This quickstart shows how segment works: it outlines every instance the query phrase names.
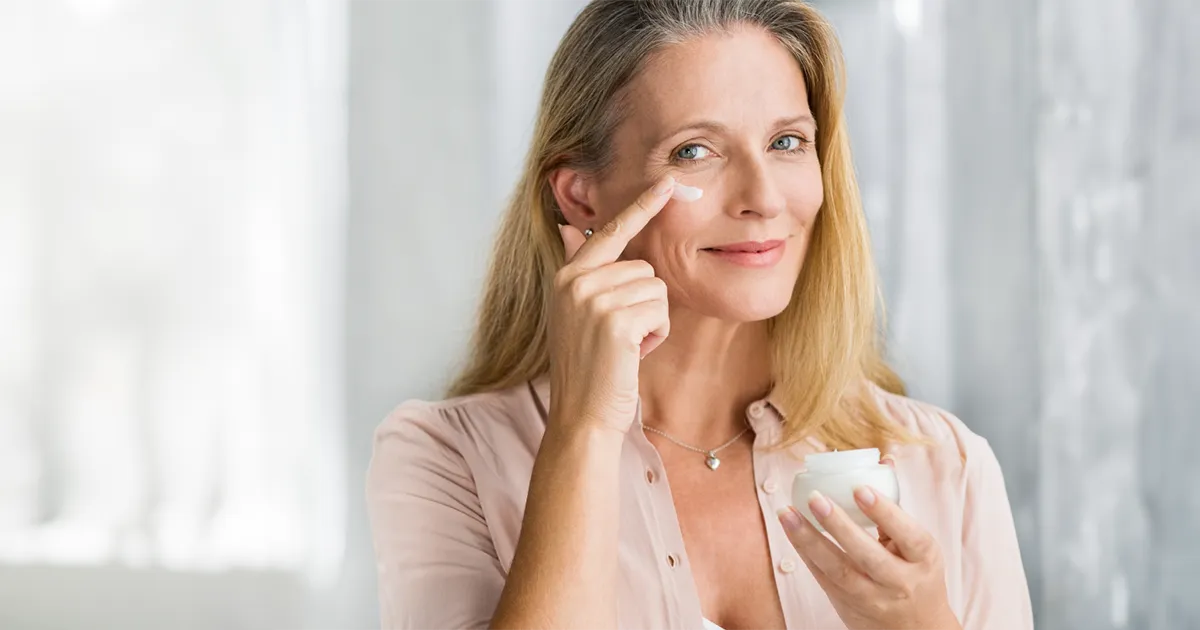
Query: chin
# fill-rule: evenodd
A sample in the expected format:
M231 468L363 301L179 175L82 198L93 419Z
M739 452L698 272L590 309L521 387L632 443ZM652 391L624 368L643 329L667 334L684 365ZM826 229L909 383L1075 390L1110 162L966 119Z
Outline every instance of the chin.
M782 313L790 303L792 288L791 285L778 287L763 287L754 291L752 287L743 287L714 296L698 309L721 320L747 323L768 320Z

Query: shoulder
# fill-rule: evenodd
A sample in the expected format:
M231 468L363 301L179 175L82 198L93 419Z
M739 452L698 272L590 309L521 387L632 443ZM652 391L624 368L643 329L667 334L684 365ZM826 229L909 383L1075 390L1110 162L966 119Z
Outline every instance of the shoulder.
M983 466L990 469L995 461L995 456L986 439L972 431L963 421L953 414L935 405L885 391L871 384L872 395L878 407L885 417L904 428L912 435L925 443L906 447L911 450L923 450L933 463L949 472L963 472Z
M963 539L962 532L974 523L988 527L1011 526L1013 520L1001 468L994 451L986 439L974 432L955 415L934 405L878 390L875 395L881 409L886 416L906 429L919 442L896 447L894 451L905 509L921 517L924 523L944 541L955 541L945 549L956 549Z
M876 389L875 396L883 413L924 443L909 444L895 450L902 508L916 519L938 542L946 561L948 592L964 627L1033 628L1028 592L1013 516L999 463L989 443L953 414L933 405Z
M523 469L522 462L528 462L531 467L544 431L539 394L531 384L525 383L512 388L437 401L409 400L399 405L388 414L375 430L368 479L369 486L412 482L421 477L484 477L495 479L497 474Z
M542 421L534 391L528 383L511 388L436 401L412 400L401 403L386 416L375 431L375 443L397 437L433 442L449 447L459 447L466 441L492 438L499 433L523 433L532 428L541 429Z
M486 522L487 534L497 546L496 552L509 561L520 526L520 516L545 427L538 405L544 405L544 393L527 383L508 389L433 402L412 400L400 404L385 417L376 430L365 482L368 510L378 531L396 527L395 522L420 514L437 523L462 523L461 515L474 524Z

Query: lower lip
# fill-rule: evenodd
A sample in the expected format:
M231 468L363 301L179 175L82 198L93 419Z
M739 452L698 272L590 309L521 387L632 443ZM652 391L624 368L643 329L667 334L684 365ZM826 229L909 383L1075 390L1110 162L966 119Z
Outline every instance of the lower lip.
M715 250L701 250L725 261L741 266L752 268L765 268L775 266L782 258L785 251L785 244L781 243L773 248L757 252L739 252Z

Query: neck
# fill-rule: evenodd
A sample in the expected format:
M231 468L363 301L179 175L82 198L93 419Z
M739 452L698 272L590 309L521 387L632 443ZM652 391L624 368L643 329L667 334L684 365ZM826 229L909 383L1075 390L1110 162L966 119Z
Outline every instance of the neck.
M745 428L745 410L750 403L766 395L772 383L770 346L766 322L734 323L697 315L681 309L671 309L671 333L667 340L642 362L639 375L643 422L688 443L702 445L720 443Z

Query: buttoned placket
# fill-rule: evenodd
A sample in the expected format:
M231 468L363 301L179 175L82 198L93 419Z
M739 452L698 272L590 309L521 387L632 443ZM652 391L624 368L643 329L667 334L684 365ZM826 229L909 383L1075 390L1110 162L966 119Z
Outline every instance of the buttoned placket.
M778 436L780 415L767 401L759 400L750 404L746 411L746 420L755 434L752 457L756 488L764 519L768 519L768 539L778 594L789 625L798 624L796 607L789 605L787 598L800 597L799 610L805 610L811 605L794 579L802 563L785 536L781 544L778 534L770 534L775 529L781 529L776 512L791 503L786 488L790 488L790 480L783 480L770 461L779 455L767 455L763 450ZM690 595L699 616L699 597L686 560L684 544L664 465L658 452L642 431L629 433L640 457L644 482L639 487L650 494L650 502L660 528L655 533L657 547L663 550L663 556L657 560L667 586L673 623L686 628L691 615L683 610L683 594ZM637 423L641 422L641 409L639 404Z
M646 525L659 525L650 533L654 538L654 547L662 550L662 556L656 559L656 564L664 582L672 628L689 628L688 617L682 599L683 594L690 593L696 608L700 609L698 593L685 562L685 549L664 464L657 450L641 430L627 433L627 439L631 441L644 472L645 485L640 485L640 490L649 493L648 502L655 521ZM642 412L640 402L635 417L635 427L641 427Z
M767 524L768 540L778 594L788 627L801 626L808 622L801 617L811 606L800 583L803 576L798 571L803 563L778 522L777 510L790 506L791 478L785 479L779 458L787 456L780 452L766 450L778 438L781 428L782 416L776 408L767 401L756 401L747 408L747 419L756 433L753 456L755 476L763 517ZM791 603L798 598L796 605Z

